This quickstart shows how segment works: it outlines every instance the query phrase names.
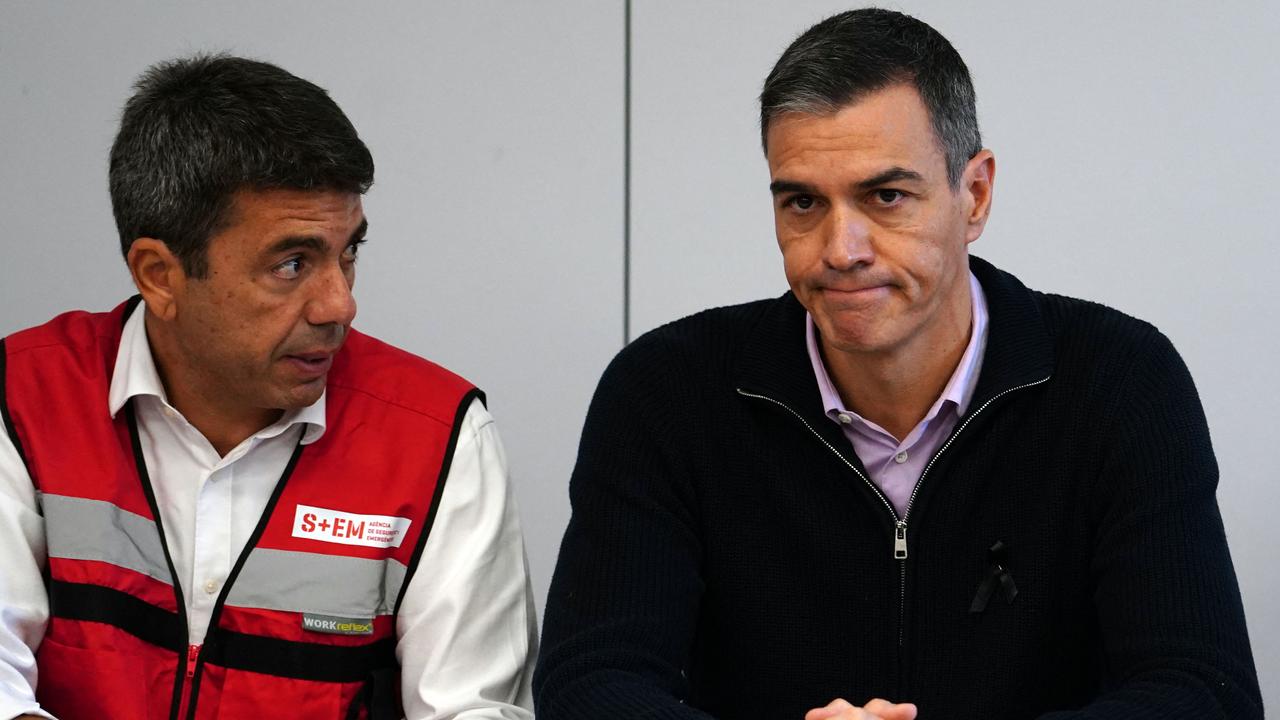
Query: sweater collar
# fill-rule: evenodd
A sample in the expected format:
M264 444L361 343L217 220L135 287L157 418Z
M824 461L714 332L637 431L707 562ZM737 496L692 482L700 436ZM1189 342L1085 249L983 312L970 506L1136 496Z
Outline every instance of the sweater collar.
M968 413L976 411L993 398L1008 390L1043 380L1053 372L1053 349L1050 337L1031 291L1013 276L976 257L970 256L970 269L981 285L988 303L989 325L986 353ZM803 417L822 417L823 402L805 346L805 309L789 291L769 306L747 338L739 361L736 380L738 391L765 396L786 404Z

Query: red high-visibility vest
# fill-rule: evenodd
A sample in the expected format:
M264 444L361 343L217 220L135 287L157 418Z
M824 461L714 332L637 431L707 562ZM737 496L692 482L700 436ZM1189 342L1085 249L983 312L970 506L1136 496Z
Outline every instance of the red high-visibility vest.
M399 671L395 656L395 616L428 537L463 418L473 399L484 396L468 382L427 361L352 330L334 361L326 385L326 432L316 443L297 447L258 524L221 591L202 645L190 644L181 587L174 574L139 441L132 403L110 418L107 397L124 321L137 304L137 298L108 313L71 312L0 341L0 410L40 497L48 548L49 625L37 655L40 705L63 720L86 718L361 718L399 712Z

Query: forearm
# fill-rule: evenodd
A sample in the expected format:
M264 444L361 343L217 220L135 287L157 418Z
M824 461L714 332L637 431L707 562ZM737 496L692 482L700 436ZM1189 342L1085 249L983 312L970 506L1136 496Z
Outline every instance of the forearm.
M1261 702L1239 591L1216 498L1217 471L1207 427L1191 377L1166 338L1156 334L1149 352L1136 363L1106 437L1111 441L1098 479L1097 532L1094 551L1095 605L1105 653L1102 695L1077 712L1049 714L1044 720L1119 718L1132 719L1221 718L1248 720L1262 717Z
M544 615L543 649L533 683L539 720L618 717L707 719L706 715L683 703L691 694L687 674L703 589L695 499L680 458L681 419L664 410L663 399L671 395L653 386L670 373L650 362L633 362L634 345L617 358L601 382L589 413L570 487L573 514L561 548Z
M1156 671L1128 681L1122 688L1104 695L1077 711L1054 712L1039 716L1038 720L1259 720L1263 717L1261 705L1249 700L1239 687L1224 693L1225 687L1213 688L1204 684L1203 677L1197 674L1172 671Z
M0 548L4 549L0 557L0 717L49 717L30 713L40 712L35 697L36 667L35 651L43 637L48 617L48 601L43 582L42 569L47 561L43 525L32 484L25 467L0 422Z
M689 685L682 666L692 628L685 610L698 585L690 577L669 567L660 572L604 539L588 540L579 522L573 521L566 535L544 617L543 651L533 680L539 720L584 720L606 717L678 718L703 719L710 717L684 704Z
M529 687L536 648L536 618L520 526L509 483L505 458L492 421L478 401L468 410L427 545L407 589L397 620L398 654L402 668L402 701L408 720L453 718L511 720L532 719L532 700Z
M647 720L712 720L711 716L677 700L673 694L661 690L647 677L613 669L584 669L574 673L572 680L564 681L552 676L539 684L537 717L541 720L597 720L604 717L617 718L643 718Z

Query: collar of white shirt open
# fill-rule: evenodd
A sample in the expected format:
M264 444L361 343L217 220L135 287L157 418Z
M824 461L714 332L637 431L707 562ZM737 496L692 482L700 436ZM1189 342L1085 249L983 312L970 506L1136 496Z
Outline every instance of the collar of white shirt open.
M154 396L167 408L178 412L170 406L149 346L144 319L146 304L140 302L124 326L109 391L108 410L113 418L130 399L136 396ZM316 402L303 408L286 412L278 421L256 433L255 437L264 439L281 434L296 424L302 423L306 425L301 442L306 445L317 441L325 432L326 404L326 393L322 393Z

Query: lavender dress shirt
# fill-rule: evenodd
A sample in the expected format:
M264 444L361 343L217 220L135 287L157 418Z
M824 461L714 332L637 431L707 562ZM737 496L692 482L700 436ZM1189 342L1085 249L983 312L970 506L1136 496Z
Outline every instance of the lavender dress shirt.
M893 505L900 519L905 516L914 487L930 460L943 445L960 417L965 413L974 393L982 363L987 338L988 310L984 294L977 279L970 272L970 284L973 312L970 338L963 355L939 398L933 404L924 418L900 441L882 427L846 408L828 373L819 350L817 331L811 316L807 316L807 347L827 416L840 425L869 474L870 478Z

